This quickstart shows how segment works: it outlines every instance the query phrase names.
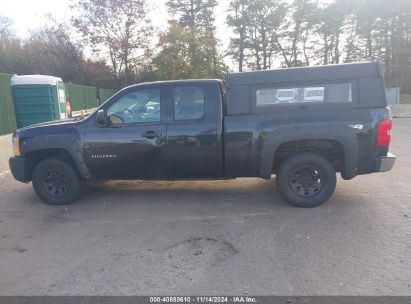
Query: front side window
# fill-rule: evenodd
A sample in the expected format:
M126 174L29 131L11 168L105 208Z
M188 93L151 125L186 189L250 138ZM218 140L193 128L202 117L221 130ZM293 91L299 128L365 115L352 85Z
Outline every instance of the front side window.
M343 83L339 84L331 84L315 86L294 87L280 88L265 88L257 89L256 94L256 103L257 107L262 107L272 105L283 104L306 103L337 103L352 102L352 87L351 83Z
M203 116L204 112L204 106L205 100L203 91L201 87L197 86L184 86L180 87L175 87L173 94L174 116L174 120L188 120L199 119Z
M160 97L160 89L142 89L131 92L121 97L117 100L108 108L107 113L108 120L112 124L126 124L133 123L156 122L160 122L160 112L161 108Z

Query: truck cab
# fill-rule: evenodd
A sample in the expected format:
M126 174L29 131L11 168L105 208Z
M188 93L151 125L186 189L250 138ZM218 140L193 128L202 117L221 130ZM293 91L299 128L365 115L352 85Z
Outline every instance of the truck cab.
M132 86L122 91L106 103L85 122L83 136L85 162L91 176L98 178L115 178L125 179L132 178L157 179L180 178L223 178L222 164L222 105L221 82L217 80L194 80L192 81L182 81L151 83Z

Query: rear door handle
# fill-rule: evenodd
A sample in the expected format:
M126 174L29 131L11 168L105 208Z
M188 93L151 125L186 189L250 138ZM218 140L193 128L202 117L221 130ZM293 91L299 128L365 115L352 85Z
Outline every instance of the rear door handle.
M161 135L160 133L153 131L149 130L151 131L146 131L142 136L148 139L154 139L152 138L160 137Z

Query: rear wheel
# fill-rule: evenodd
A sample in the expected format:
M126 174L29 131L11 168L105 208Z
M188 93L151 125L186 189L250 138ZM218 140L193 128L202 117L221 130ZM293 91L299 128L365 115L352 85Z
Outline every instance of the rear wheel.
M295 206L300 207L313 207L321 205L329 199L335 190L336 184L336 174L332 165L324 158L315 154L299 154L291 157L284 161L279 170L277 176L277 188L286 201Z
M35 168L33 172L32 179L33 188L41 200L48 204L55 205L64 205L73 203L80 195L83 189L84 182L80 177L74 167L74 164L68 160L61 158L49 158L40 162Z

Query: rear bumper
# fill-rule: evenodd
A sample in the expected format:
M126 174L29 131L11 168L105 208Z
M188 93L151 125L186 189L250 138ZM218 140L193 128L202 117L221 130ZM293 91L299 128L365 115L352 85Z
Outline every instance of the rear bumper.
M11 172L13 176L17 181L24 182L24 183L28 182L28 181L26 177L25 167L26 169L25 163L25 159L22 157L11 157L9 160L9 164Z
M389 153L387 155L378 157L375 162L374 172L385 172L389 171L393 168L396 158L395 154Z

